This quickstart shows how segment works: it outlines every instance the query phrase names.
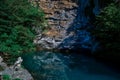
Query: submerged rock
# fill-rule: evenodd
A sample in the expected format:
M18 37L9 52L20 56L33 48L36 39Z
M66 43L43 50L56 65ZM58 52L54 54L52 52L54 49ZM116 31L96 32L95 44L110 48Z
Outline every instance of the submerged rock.
M35 80L68 80L66 73L66 71L65 73L67 67L65 66L61 59L58 58L57 55L51 52L39 52L37 53L36 53L30 56L27 56L27 55L23 57L24 61L23 64L25 67L26 68L29 70L34 77Z

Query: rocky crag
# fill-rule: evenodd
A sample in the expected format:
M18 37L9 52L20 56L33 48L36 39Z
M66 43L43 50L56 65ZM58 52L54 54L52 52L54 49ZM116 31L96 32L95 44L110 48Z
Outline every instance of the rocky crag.
M33 0L34 3L38 3L37 4L44 12L46 16L46 20L48 21L48 25L50 26L50 29L46 32L38 35L37 39L34 41L35 43L40 45L40 48L49 49L55 49L53 48L62 49L83 49L81 48L88 49L92 49L90 50L94 51L97 45L92 38L90 34L87 30L88 29L94 26L93 25L93 24L95 17L99 12L99 8L100 8L99 4L99 0L36 0L38 1Z
M40 44L41 47L47 49L52 49L57 48L68 35L67 36L66 32L68 28L73 22L74 18L75 20L78 5L73 1L69 0L40 0L37 2L39 5L39 6L44 12L46 16L45 15L47 22L48 20L48 25L50 26L50 30L45 33L44 32L44 36L40 35L42 34L38 35L38 37L36 41L35 39L35 43Z

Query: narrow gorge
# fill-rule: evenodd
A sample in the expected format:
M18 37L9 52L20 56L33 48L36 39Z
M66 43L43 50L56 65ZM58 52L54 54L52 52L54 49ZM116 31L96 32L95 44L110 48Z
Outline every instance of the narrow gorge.
M120 78L119 76L120 74L116 72L113 68L109 67L98 61L96 61L96 59L92 57L85 56L86 54L90 54L92 53L99 48L99 44L94 39L94 38L89 31L90 30L94 28L95 18L99 13L101 8L102 8L107 4L102 0L39 0L38 2L38 6L43 10L46 16L45 17L48 22L49 30L41 34L40 33L34 42L34 43L39 44L40 48L45 49L44 51L36 52L35 54L28 56L29 55L23 56L24 61L23 63L26 68L31 72L35 80L119 80ZM49 49L61 50L64 52L54 52L46 51L46 49L50 50ZM67 49L68 53L65 53Z
M120 22L120 0L27 0L29 1L23 0L1 0L0 3L0 80L120 80L120 70L119 66L120 60L120 26L119 28Z

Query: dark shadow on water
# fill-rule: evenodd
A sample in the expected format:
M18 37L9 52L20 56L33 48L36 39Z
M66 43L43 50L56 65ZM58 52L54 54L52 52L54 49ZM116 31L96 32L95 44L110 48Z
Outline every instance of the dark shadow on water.
M68 60L64 61L67 62L67 63L71 69L72 70L68 73L71 73L72 75L69 74L69 76L73 77L74 74L74 76L76 75L80 75L76 77L78 77L77 80L79 80L81 75L84 74L83 76L84 76L82 80L90 80L87 78L91 78L91 76L95 79L89 79L92 80L119 80L120 78L120 72L114 71L116 70L108 65L102 63L104 62L95 61L97 60L94 58L92 58L88 56L84 55L80 53L75 53L71 54L66 54L67 57L69 55L70 56L70 60L66 61ZM105 79L103 78L106 77ZM99 78L101 79L96 79ZM70 61L71 59L71 63ZM99 77L96 77L97 76Z
M95 60L95 59L88 56L82 54L78 52L79 53L57 53L49 52L55 55L48 54L48 52L43 51L45 52L43 52L39 52L29 55L23 56L24 61L23 64L25 67L26 68L32 73L34 78L37 78L34 80L40 80L40 79L40 75L42 77L44 73L45 74L48 74L49 76L53 76L53 78L56 76L60 76L58 77L62 79L55 79L56 80L68 80L62 77L64 77L68 76L67 77L68 79L69 80L120 80L120 73L117 73L114 69ZM55 57L56 56L61 60L62 64L60 65L57 64L60 61L56 62L57 61L50 63L53 64L53 68L50 69L50 71L47 69L44 68L46 67L46 62L48 59L48 63L52 57ZM56 70L54 69L58 67L55 67L56 64L60 67L60 69L64 67L68 67L66 68L64 68L65 72L60 72L59 67L58 70ZM44 57L43 61L46 61L42 63L42 65L40 65L42 60L41 60L42 58L40 57ZM48 80L46 75L46 77L42 78L41 79L44 80ZM47 65L48 66L50 67L52 65ZM52 71L52 73L48 73L50 72ZM55 80L53 79L51 79L51 80ZM36 58L38 59L35 59ZM56 74L57 73L59 74Z

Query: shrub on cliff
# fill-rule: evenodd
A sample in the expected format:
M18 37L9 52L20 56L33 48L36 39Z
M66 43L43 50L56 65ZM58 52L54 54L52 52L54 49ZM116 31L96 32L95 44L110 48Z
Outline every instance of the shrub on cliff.
M12 78L8 75L2 75L2 80L22 80L18 78L14 79L10 79Z
M35 35L35 31L32 28L34 27L32 26L41 27L41 29L42 29L46 28L44 26L45 20L43 11L31 5L28 1L29 0L0 0L0 52L7 53L14 55L18 55L24 52L29 51L30 51L34 50L34 46L33 41Z
M120 54L120 6L117 4L113 3L103 9L101 12L99 16L97 16L96 26L93 32L93 33L96 38L96 40L100 42L102 47L104 50L105 52L106 50L108 54L116 55L116 56L120 55L119 52Z

